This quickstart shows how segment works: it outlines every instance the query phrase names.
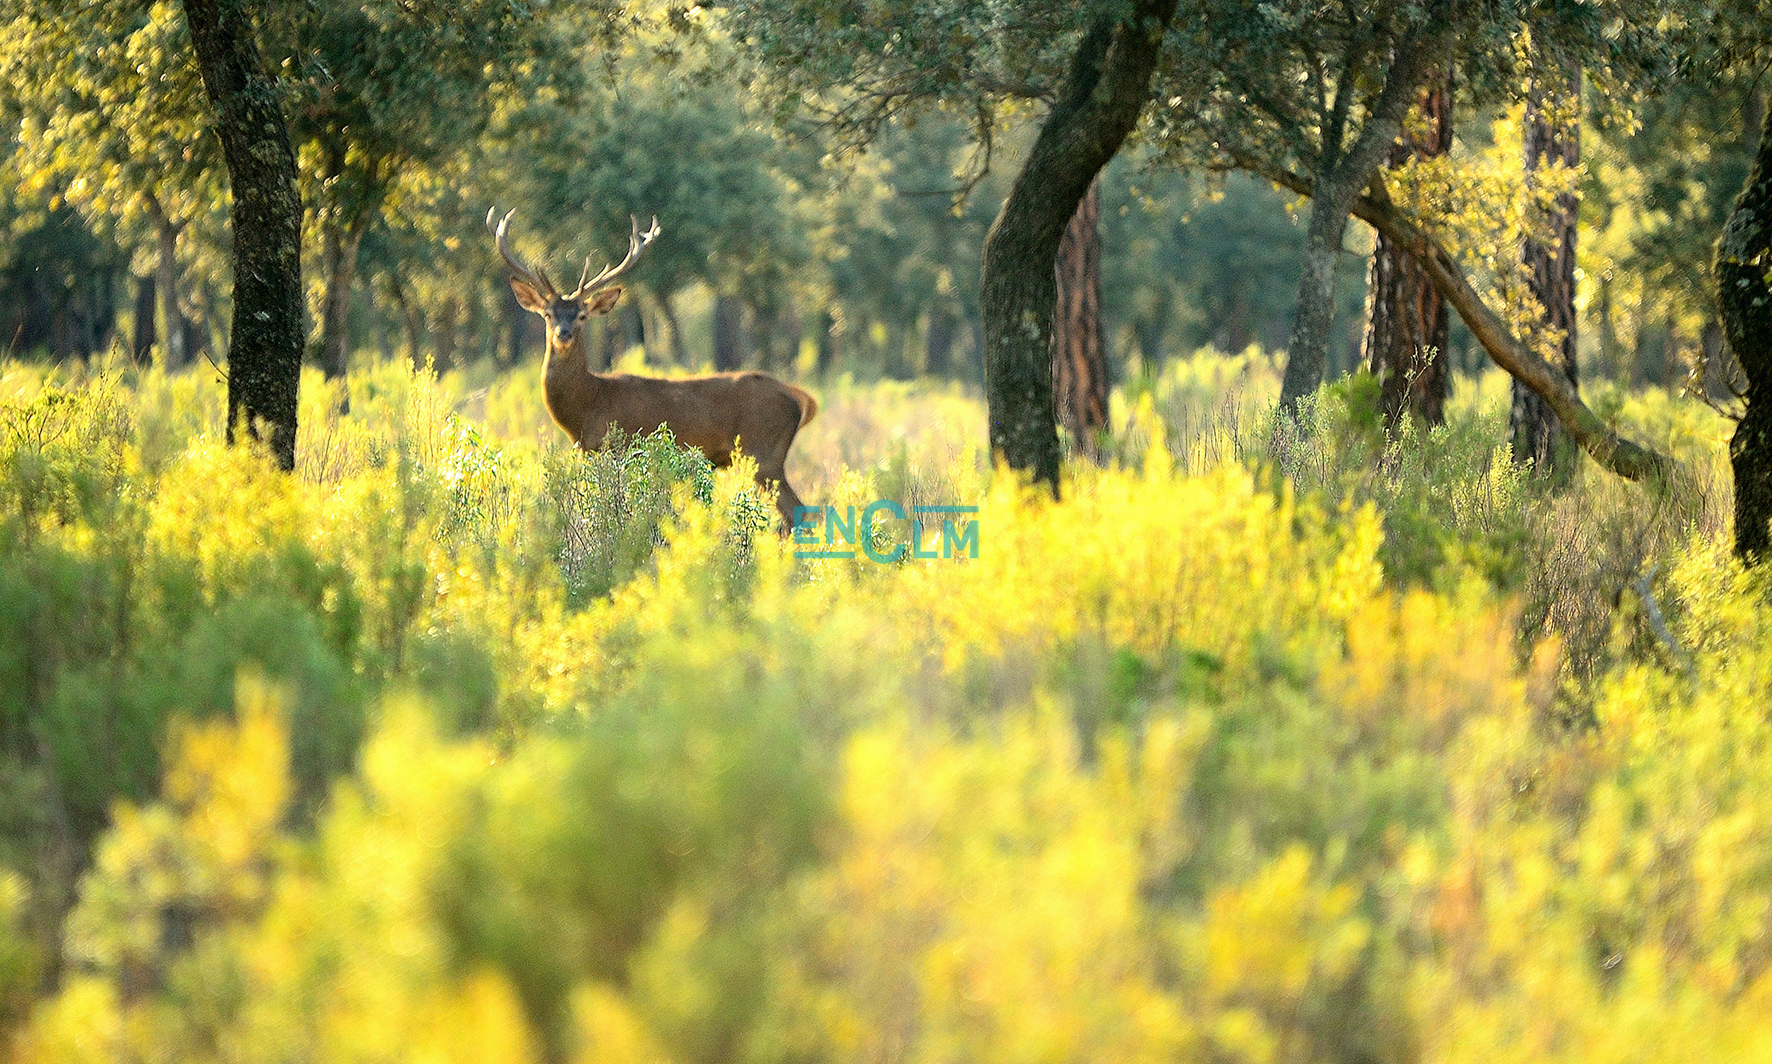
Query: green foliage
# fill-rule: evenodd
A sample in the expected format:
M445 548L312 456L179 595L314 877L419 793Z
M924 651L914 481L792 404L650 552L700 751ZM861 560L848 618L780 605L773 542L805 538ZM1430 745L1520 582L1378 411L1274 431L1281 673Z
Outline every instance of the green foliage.
M978 505L979 556L898 564L796 562L743 468L720 472L659 434L584 455L470 419L435 376L382 365L314 389L296 476L203 438L190 380L152 372L62 381L15 369L6 380L0 592L7 744L0 785L0 1023L14 1051L34 1060L307 1058L678 1062L921 1059L1491 1060L1521 1054L1581 1061L1745 1057L1763 1038L1768 988L1763 714L1769 680L1764 583L1737 570L1703 511L1646 513L1641 498L1584 479L1551 497L1493 455L1503 382L1463 389L1443 430L1385 441L1363 379L1330 390L1272 445L1272 362L1203 354L1117 399L1118 461L1068 469L1061 502L942 448L943 433L982 415L958 392L844 384L828 395L828 499L913 498ZM1700 461L1721 462L1720 438L1693 407L1652 395L1617 395L1616 415ZM1609 587L1602 646L1578 669L1579 615Z

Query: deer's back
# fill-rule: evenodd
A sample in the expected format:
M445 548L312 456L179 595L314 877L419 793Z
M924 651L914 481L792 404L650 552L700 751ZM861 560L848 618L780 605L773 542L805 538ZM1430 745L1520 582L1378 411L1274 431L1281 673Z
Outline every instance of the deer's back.
M661 378L624 374L601 375L597 398L585 421L580 439L584 446L598 446L612 425L631 435L648 433L667 425L680 443L696 447L719 465L729 461L736 443L742 439L746 451L764 461L783 458L801 420L801 406L786 385L769 375L754 370L681 378Z

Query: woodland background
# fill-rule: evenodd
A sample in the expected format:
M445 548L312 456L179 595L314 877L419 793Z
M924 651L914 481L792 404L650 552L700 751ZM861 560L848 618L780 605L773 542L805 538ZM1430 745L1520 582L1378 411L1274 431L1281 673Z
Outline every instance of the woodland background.
M1622 1061L1772 1059L1772 619L1765 574L1737 526L1738 437L1765 349L1732 346L1717 283L1719 236L1764 174L1767 89L1754 5L1170 5L1140 122L1079 207L1053 277L1059 313L1046 418L1063 459L1053 485L1000 441L981 254L1099 28L1137 26L1147 4L778 2L766 7L333 0L241 6L287 127L301 193L302 359L290 471L259 442L225 443L235 332L230 178L180 4L22 2L0 27L0 999L0 1040L20 1060L508 1060L641 1062ZM745 470L717 471L661 434L580 455L545 415L539 322L517 307L483 219L496 203L532 260L613 259L633 214L664 229L591 344L594 363L647 373L762 367L819 396L788 473L809 503L978 504L976 559L796 562ZM1390 201L1441 245L1521 344L1569 375L1601 426L1671 459L1678 475L1627 481L1573 449L1472 335L1357 224L1331 232L1324 207L1407 49L1429 38L1442 59L1375 160ZM1301 313L1330 235L1327 328Z

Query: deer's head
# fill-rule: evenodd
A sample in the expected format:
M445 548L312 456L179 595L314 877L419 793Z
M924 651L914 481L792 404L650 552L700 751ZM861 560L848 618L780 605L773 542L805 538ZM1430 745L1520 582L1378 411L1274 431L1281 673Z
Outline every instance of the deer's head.
M655 217L643 233L634 217L628 253L618 265L606 267L592 278L589 269L591 260L587 257L579 284L570 294L561 294L542 269L530 269L509 247L508 227L515 211L508 212L494 227L495 207L487 215L487 228L493 231L497 248L512 273L511 286L521 306L544 319L549 349L568 348L580 338L584 322L592 316L607 313L619 300L624 289L611 283L630 269L660 231Z

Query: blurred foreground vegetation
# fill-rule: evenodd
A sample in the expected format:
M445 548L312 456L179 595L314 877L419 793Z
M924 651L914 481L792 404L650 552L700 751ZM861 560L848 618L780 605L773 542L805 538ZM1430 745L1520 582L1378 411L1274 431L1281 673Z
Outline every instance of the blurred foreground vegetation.
M1059 504L980 464L977 398L944 385L831 383L790 469L809 501L978 503L976 560L795 563L743 470L719 472L660 438L587 459L545 433L531 372L478 381L385 363L305 386L297 476L217 443L221 391L210 376L113 366L0 367L0 1029L17 1058L47 1061L880 1061L1746 1061L1772 1055L1772 790L1765 784L1772 678L1766 587L1728 557L1722 419L1658 390L1596 398L1609 414L1700 470L1692 489L1670 500L1593 472L1556 496L1505 460L1505 381L1461 381L1446 428L1385 447L1366 377L1332 388L1273 449L1271 361L1203 354L1116 393L1116 462L1070 468Z

